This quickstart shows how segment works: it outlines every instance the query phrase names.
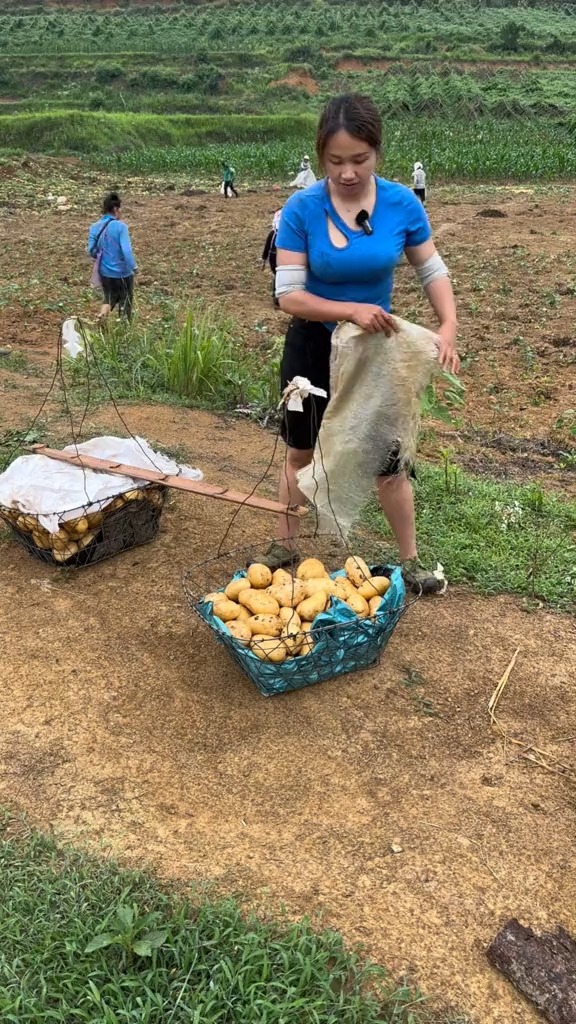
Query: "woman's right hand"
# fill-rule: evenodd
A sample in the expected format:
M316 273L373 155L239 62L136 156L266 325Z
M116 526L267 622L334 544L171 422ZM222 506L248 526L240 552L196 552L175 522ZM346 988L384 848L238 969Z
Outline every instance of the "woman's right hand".
M370 304L358 303L353 306L350 320L367 333L377 333L381 332L385 334L389 337L398 330L394 318L379 306Z

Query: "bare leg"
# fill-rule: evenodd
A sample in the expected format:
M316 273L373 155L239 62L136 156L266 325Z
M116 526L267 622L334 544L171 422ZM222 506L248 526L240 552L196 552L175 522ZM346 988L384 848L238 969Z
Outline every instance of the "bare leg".
M306 504L306 499L297 486L297 472L310 463L313 456L313 449L303 450L287 447L285 463L283 467L280 480L279 495L280 502L285 505ZM281 516L279 526L279 538L287 548L291 547L289 541L298 536L299 526L299 520L293 516Z
M107 303L103 303L101 307L99 315L99 319L102 321L106 320L110 313L110 305Z
M417 557L414 500L411 482L405 473L391 476L381 476L377 478L377 485L378 495L381 507L391 527L398 545L400 560L403 561Z

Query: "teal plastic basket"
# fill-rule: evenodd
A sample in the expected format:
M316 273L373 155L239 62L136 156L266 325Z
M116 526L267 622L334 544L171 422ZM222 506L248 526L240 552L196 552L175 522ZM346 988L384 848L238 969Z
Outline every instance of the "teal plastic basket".
M246 576L245 570L237 567L258 560L253 549L241 548L191 568L184 576L184 589L191 608L213 632L215 637L226 649L231 657L254 683L263 695L268 696L289 692L342 675L368 668L378 661L406 607L406 592L400 568L392 566L370 565L372 573L390 577L390 585L375 616L361 620L345 602L331 596L327 610L315 617L312 627L313 651L278 664L263 661L230 634L222 621L213 614L212 603L202 600L207 593L223 590L232 578ZM339 546L338 555L328 560L325 553L312 552L314 557L320 557L333 576L342 571L348 553ZM302 557L311 556L308 550Z

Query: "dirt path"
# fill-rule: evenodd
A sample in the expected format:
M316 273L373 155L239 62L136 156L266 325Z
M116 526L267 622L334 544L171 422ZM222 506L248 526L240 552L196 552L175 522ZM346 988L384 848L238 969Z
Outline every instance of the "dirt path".
M517 645L522 651L501 705L500 718L513 735L569 760L576 709L574 622L545 612L527 616L513 599L486 600L453 590L447 598L419 603L402 621L379 668L284 697L264 699L240 673L187 609L180 584L181 570L215 552L225 522L221 505L178 495L167 506L162 533L155 543L78 574L48 570L7 541L0 543L1 688L0 801L28 812L35 822L89 843L100 843L137 864L148 861L167 877L216 880L223 889L244 891L264 905L284 903L293 914L321 911L325 919L397 972L412 970L426 991L471 1013L482 1024L536 1024L537 1016L488 968L482 950L509 914L539 927L559 922L575 930L575 790L569 781L532 765L490 732L488 699ZM268 464L271 439L257 427L186 410L139 407L128 410L133 429L170 444L185 444L211 478L249 487ZM256 514L244 513L230 541L265 538L270 524ZM111 422L105 409L95 427ZM423 685L413 685L415 672L422 673Z

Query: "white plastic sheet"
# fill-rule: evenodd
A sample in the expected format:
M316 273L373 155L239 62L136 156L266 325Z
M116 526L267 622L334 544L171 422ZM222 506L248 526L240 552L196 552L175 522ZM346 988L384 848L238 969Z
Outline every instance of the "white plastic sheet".
M81 336L76 329L76 320L73 318L69 318L62 324L62 335L63 347L71 358L74 359L80 354L84 354L84 348Z
M0 505L37 516L40 524L51 533L57 533L60 522L75 518L84 510L91 512L90 505L110 501L122 493L144 485L131 477L86 469L57 461L40 454L30 454L17 458L0 477ZM153 470L194 480L200 480L204 477L200 470L180 465L152 449L146 440L138 437L130 438L104 436L76 445L68 445L63 451L92 456L130 465L142 469Z

